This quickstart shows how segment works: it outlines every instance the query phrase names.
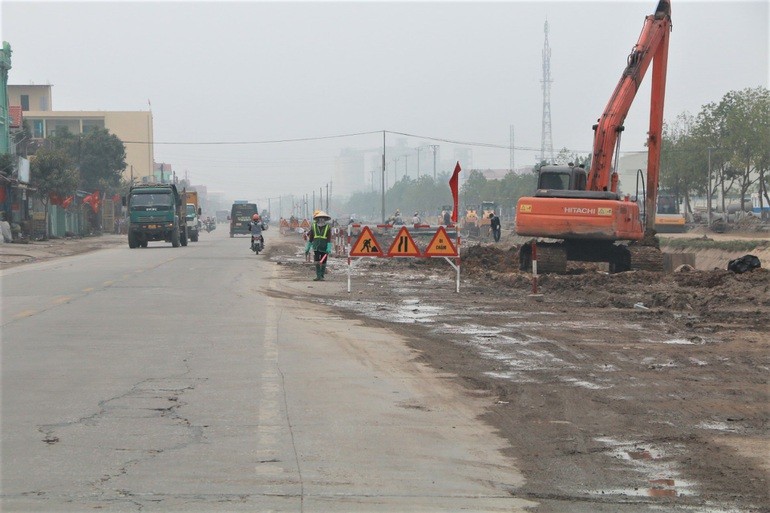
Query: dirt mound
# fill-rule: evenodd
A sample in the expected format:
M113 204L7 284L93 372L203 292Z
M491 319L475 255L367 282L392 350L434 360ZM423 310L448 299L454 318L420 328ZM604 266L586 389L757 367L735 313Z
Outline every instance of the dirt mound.
M461 252L461 259L464 270L471 273L483 271L494 271L503 273L517 271L519 266L518 257L518 246L513 246L506 250L490 245L474 245L464 248Z

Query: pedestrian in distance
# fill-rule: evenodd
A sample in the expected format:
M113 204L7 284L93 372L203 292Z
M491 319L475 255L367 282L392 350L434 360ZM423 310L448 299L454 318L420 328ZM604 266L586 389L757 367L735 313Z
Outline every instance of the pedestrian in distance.
M421 224L421 219L418 212L416 211L415 211L412 219L412 223L415 225L417 225Z
M0 242L9 243L13 242L12 230L10 223L6 219L6 215L3 211L0 215Z
M323 211L317 209L313 215L313 221L308 236L308 240L305 247L305 256L309 255L311 248L314 252L314 258L316 273L316 278L312 281L323 281L325 278L325 273L328 257L333 250L333 246L331 240L331 227L330 225L331 217Z
M451 215L449 211L443 210L445 211L442 211L443 224L447 226L451 224Z
M490 228L495 242L499 242L501 234L501 223L499 218L495 213L490 213L488 217L489 217L490 221Z

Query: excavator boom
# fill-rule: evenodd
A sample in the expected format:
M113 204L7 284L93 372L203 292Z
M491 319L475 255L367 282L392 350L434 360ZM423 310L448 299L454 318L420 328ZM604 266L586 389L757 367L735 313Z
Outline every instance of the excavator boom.
M618 192L611 179L613 159L617 143L624 126L625 119L650 64L653 63L652 88L650 110L650 125L648 135L648 142L654 142L654 148L649 146L648 164L659 162L665 88L669 34L671 29L670 6L669 0L660 0L654 15L647 16L641 33L637 42L627 60L627 65L595 128L591 170L588 176L588 190ZM655 184L657 189L657 165L655 175Z

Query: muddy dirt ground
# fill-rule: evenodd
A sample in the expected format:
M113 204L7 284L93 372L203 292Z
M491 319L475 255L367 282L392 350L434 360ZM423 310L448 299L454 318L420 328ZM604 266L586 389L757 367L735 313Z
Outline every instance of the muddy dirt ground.
M517 271L515 253L502 244L464 248L460 293L455 293L455 271L442 259L359 259L352 270L352 292L347 294L347 258L332 258L326 282L313 282L314 270L304 259L301 240L290 236L271 239L266 256L281 266L284 277L302 284L298 298L328 304L349 318L387 326L406 336L427 364L457 376L471 394L488 396L492 405L482 419L496 427L511 444L510 453L526 477L526 484L512 494L539 502L538 512L679 512L738 513L770 511L770 434L767 427L770 414L770 271L762 268L739 276L725 270L688 271L671 274L634 272L611 275L592 267L574 267L569 275L540 277L540 297L531 297L531 275Z

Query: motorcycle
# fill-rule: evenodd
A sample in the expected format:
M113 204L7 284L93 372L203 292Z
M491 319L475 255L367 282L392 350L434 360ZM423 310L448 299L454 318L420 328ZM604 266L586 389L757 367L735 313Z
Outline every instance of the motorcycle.
M216 229L216 225L215 221L210 221L206 223L205 222L205 227L206 231L210 233L212 231Z
M257 255L261 252L260 251L264 250L264 241L262 237L256 237L252 236L251 239L251 250L255 252Z

